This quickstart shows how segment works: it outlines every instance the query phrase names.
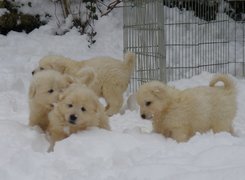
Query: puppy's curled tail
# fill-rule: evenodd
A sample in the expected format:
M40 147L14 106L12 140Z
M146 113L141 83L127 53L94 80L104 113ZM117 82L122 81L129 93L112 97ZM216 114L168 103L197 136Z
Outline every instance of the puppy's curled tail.
M215 75L212 79L209 84L210 87L214 87L216 83L220 81L224 83L224 89L227 90L231 91L235 91L235 85L233 81L228 75L222 74L217 74L219 75Z
M123 61L127 67L130 71L133 71L136 59L136 57L135 53L131 52L128 52L125 54L124 61Z

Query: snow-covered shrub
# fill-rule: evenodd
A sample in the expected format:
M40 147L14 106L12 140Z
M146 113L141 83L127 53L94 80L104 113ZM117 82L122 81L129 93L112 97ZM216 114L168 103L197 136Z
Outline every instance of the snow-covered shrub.
M82 34L87 34L88 38L89 46L95 43L97 41L93 38L97 35L95 28L94 30L94 21L99 20L99 17L106 15L115 8L119 4L123 1L121 0L62 0L58 1L54 1L54 3L60 3L61 5L62 10L64 18L69 18L73 22L72 23L71 27L75 27L78 28L79 32ZM61 31L60 31L59 33L66 33Z
M99 18L108 14L122 2L122 0L41 0L4 0L0 2L0 33L5 34L12 30L17 31L24 31L28 33L44 24L49 23L53 23L56 27L53 33L57 35L62 35L69 31L74 27L82 34L80 35L86 34L88 37L89 47L96 42L95 37L97 33L94 27L94 22L100 19Z
M14 2L16 1L2 0L4 1L0 1L0 33L5 35L11 30L20 32L24 31L27 33L31 32L32 30L41 26L41 25L45 23L41 21L38 14L32 14L34 15L22 13L18 10L20 7L25 6L31 7L31 2L22 3Z

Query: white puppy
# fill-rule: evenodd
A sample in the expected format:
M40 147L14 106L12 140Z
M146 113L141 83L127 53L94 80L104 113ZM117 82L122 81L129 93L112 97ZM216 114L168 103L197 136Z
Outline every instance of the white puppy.
M71 79L67 76L65 76L58 72L53 70L48 70L40 72L39 72L33 76L33 78L30 84L29 91L29 108L30 110L29 125L32 126L38 125L41 129L45 131L47 129L48 123L48 113L53 107L53 103L57 102L59 93L64 89L68 87L71 82Z
M39 63L39 67L33 71L33 75L37 71L45 69L53 69L58 71L62 73L66 73L79 78L82 78L81 69L85 67L92 67L96 71L97 77L93 84L89 87L100 97L104 97L107 103L106 110L107 114L110 116L114 114L118 113L123 103L123 94L127 88L129 83L131 74L133 70L135 62L135 53L128 52L125 56L124 60L122 61L109 57L96 57L88 60L80 61L79 62L62 56L47 56L41 59Z
M87 129L89 127L98 127L103 128L109 130L110 128L108 122L108 117L105 112L103 107L100 103L95 93L90 89L86 86L77 84L73 84L68 88L61 94L59 98L59 102L55 105L54 109L49 113L49 122L48 131L51 138L51 150L55 143L55 142L63 139L67 137L71 134L83 130Z
M140 110L142 118L147 119L153 118L153 127L154 131L162 134L167 137L171 137L179 142L187 141L191 137L197 132L202 133L212 129L215 132L226 131L232 133L232 121L236 113L236 92L234 82L226 75L217 75L212 80L209 87L207 86L186 89L182 91L175 89L157 81L152 81L141 86L137 92L137 101L140 106ZM224 87L218 87L214 85L219 81L224 83Z

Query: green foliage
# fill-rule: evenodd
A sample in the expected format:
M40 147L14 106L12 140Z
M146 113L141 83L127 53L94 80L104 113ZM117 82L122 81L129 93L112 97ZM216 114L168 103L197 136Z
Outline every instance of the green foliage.
M95 31L93 27L94 21L94 20L98 20L98 15L96 13L97 8L96 7L97 4L96 0L88 0L86 3L86 8L88 12L87 15L88 15L87 22L89 28L87 28L87 32L86 33L88 36L88 40L89 44L88 47L92 47L90 46L96 42L96 40L94 40L94 38L95 37L97 33Z

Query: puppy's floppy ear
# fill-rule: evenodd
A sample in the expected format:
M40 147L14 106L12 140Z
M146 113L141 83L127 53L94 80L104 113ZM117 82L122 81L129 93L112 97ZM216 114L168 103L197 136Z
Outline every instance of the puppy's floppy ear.
M36 92L36 84L35 83L31 83L29 89L29 98L33 98L35 96Z
M162 85L158 84L160 85L155 85L152 89L151 91L153 95L154 95L158 98L160 98L164 97L164 94L165 96L167 92L165 87L163 86L165 85Z
M86 84L88 86L92 84L96 78L96 74L93 68L89 67L85 67L87 68L83 68L77 72L77 76L79 77L81 83Z
M51 69L52 69L56 70L62 73L64 73L66 68L65 64L62 63L57 60L58 61L56 61L51 64L50 63Z
M69 84L75 83L75 78L74 78L71 76L67 74L62 75L64 76L65 81Z

